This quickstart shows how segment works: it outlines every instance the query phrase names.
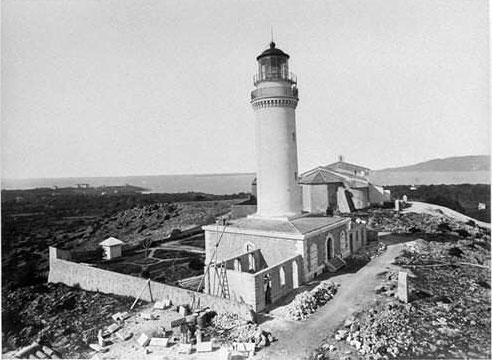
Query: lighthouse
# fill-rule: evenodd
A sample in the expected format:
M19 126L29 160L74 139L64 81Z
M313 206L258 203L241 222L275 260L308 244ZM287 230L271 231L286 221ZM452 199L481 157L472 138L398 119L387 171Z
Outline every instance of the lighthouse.
M255 141L257 173L257 213L253 216L265 218L291 218L301 213L302 206L301 191L298 182L298 168L295 111L298 101L297 81L295 75L289 72L289 55L277 48L275 43L271 42L269 48L257 56L258 70L254 78L255 89L251 92L251 103L255 113Z

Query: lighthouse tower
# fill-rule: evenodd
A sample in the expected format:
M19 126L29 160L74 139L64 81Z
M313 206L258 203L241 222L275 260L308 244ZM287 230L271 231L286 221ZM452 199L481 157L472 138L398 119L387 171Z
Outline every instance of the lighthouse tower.
M251 94L251 101L256 117L255 129L256 133L257 186L257 212L255 216L267 218L290 218L301 213L302 204L300 187L297 182L298 170L296 135L295 110L298 102L298 93L296 77L289 70L288 63L289 55L277 48L275 43L271 42L270 47L257 57L258 71L254 78L255 89Z

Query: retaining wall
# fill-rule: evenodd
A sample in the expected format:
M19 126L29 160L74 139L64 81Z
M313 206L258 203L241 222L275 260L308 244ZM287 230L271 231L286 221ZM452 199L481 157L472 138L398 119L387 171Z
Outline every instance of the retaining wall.
M147 281L146 279L114 272L97 268L87 264L83 264L75 263L70 261L70 252L65 251L50 247L50 268L48 282L55 283L61 283L71 286L78 286L85 290L132 297L136 297L145 286ZM173 304L177 305L192 304L195 298L195 305L199 298L201 307L209 307L219 313L224 312L235 313L248 320L254 321L255 314L251 307L246 304L202 293L192 291L176 287L153 281L150 281L150 291L147 287L143 292L140 298L146 301L154 301L160 299L170 299Z

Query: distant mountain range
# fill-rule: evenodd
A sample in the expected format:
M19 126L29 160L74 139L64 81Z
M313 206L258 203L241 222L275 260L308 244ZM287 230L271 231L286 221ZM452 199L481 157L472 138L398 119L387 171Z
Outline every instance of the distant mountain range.
M435 159L408 166L389 168L373 171L371 175L371 179L374 183L382 185L439 184L458 184L465 183L476 184L480 183L485 184L490 184L490 163L491 159L490 155L478 155L474 156L468 156L452 157L441 159Z
M423 162L408 166L382 169L377 172L412 172L417 171L421 172L438 171L490 171L490 165L491 157L488 155L477 155L473 156L468 156L452 157L441 159L435 159Z

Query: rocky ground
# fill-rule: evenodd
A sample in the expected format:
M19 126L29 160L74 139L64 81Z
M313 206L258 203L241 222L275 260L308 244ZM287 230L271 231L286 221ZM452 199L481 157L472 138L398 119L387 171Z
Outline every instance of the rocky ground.
M401 255L395 259L393 269L380 274L381 282L374 290L377 295L377 301L347 318L343 327L326 339L312 355L311 359L438 359L468 358L475 359L490 359L491 338L490 267L490 234L488 230L447 218L442 218L424 214L403 214L398 217L379 211L373 218L369 218L369 223L382 229L397 232L414 232ZM396 299L398 271L406 271L409 275L409 303L404 303Z
M56 203L58 197L25 199L22 203L2 201L2 336L3 352L29 344L41 335L46 336L57 345L64 356L79 357L78 351L85 348L81 342L82 333L96 324L100 327L110 319L107 315L116 312L131 300L52 285L45 285L48 268L48 245L66 248L91 248L108 236L115 236L133 245L144 239L160 240L174 230L189 228L212 221L215 216L228 212L232 204L242 200L218 200L174 203L144 203L155 200L143 195L132 195L128 197L115 197L106 210L103 206L106 202L94 203L99 197L70 197L62 203ZM197 270L190 268L188 258L186 265L172 260L167 270L175 268L170 276L169 272L162 271L168 281L174 282L178 277L193 276ZM129 204L138 204L125 210L112 211L126 205L127 199ZM189 245L202 246L203 240L199 238ZM163 249L157 256L156 263L165 256ZM194 260L196 253L186 254ZM137 275L142 271L139 265Z
M83 358L91 351L87 343L94 334L102 327L112 322L111 315L120 311L127 311L135 299L118 296L86 291L58 284L42 284L15 290L2 295L2 354L30 344L36 340L48 344L65 358Z

